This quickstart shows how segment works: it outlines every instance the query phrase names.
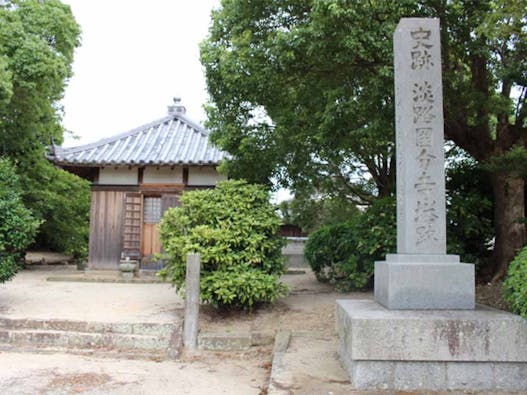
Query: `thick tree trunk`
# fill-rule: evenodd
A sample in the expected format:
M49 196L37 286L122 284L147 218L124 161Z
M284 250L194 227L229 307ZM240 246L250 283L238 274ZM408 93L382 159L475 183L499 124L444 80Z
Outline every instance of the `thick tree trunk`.
M523 178L515 177L505 173L501 173L492 175L492 182L494 197L494 213L496 236L493 258L494 264L494 272L493 281L499 280L506 275L509 264L520 249L524 246L526 241L525 224L522 222L525 216L525 181Z

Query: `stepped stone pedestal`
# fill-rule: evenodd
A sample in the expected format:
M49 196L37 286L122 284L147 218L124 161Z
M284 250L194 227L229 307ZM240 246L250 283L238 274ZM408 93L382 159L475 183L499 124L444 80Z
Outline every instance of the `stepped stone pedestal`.
M375 263L375 301L337 300L337 329L339 340L339 353L355 388L366 390L384 389L397 390L486 390L527 391L527 321L518 316L497 310L475 306L475 274L473 265L459 262L459 256L446 254L446 231L441 68L439 20L424 18L402 18L394 34L396 113L397 203L397 254L388 254L385 261Z
M516 315L477 305L476 310L391 310L371 300L337 300L338 353L349 375L355 389L438 390L476 390L527 391L527 321Z

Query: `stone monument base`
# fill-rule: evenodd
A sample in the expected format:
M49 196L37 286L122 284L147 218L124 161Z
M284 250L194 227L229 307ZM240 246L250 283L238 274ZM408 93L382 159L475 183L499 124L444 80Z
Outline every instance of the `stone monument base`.
M388 254L385 261L375 263L375 300L390 309L473 309L475 305L475 276L474 265L459 262L459 256L455 255L409 254Z
M390 310L371 300L337 300L337 329L339 341L338 352L349 375L354 388L364 390L390 389L395 390L482 390L527 391L527 321L516 315L478 305L475 310Z

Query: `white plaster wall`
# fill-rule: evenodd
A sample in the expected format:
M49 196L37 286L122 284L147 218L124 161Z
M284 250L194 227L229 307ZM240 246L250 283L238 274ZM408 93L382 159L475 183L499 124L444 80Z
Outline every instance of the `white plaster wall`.
M117 168L111 167L100 168L98 184L105 185L137 185L138 181L138 169L135 167L130 168L126 167L121 167Z
M183 172L181 167L169 168L171 167L162 167L158 168L154 167L145 167L143 175L143 184L179 184L183 183Z
M188 185L195 186L202 186L215 185L219 182L227 179L227 177L218 173L214 167L207 167L190 167L189 170Z

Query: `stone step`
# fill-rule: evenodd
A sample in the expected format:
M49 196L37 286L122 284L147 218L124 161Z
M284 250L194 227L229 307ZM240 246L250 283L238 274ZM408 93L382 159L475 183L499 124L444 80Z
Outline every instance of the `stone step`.
M9 350L34 350L54 352L58 351L79 354L94 354L99 355L117 353L121 357L156 359L178 358L181 346L181 325L177 323L110 323L57 320L27 319L14 319L2 317L0 321L0 349Z
M81 347L94 348L110 348L122 350L129 349L140 349L144 350L161 349L166 349L168 346L169 339L152 336L142 335L111 334L72 332L52 330L9 329L7 330L0 330L0 342L9 343L15 343L21 345L28 345L68 347L83 348Z
M145 335L165 337L170 337L175 330L180 326L178 323L121 323L103 322L81 321L53 319L16 319L4 317L0 317L0 329L21 329L50 330L91 333L99 333L104 334L108 333L138 335Z
M68 354L106 358L123 359L146 360L160 361L177 358L176 357L169 355L166 350L143 350L135 349L121 350L109 348L80 348L51 346L19 345L4 343L0 343L0 351L10 352L25 353L50 354Z

